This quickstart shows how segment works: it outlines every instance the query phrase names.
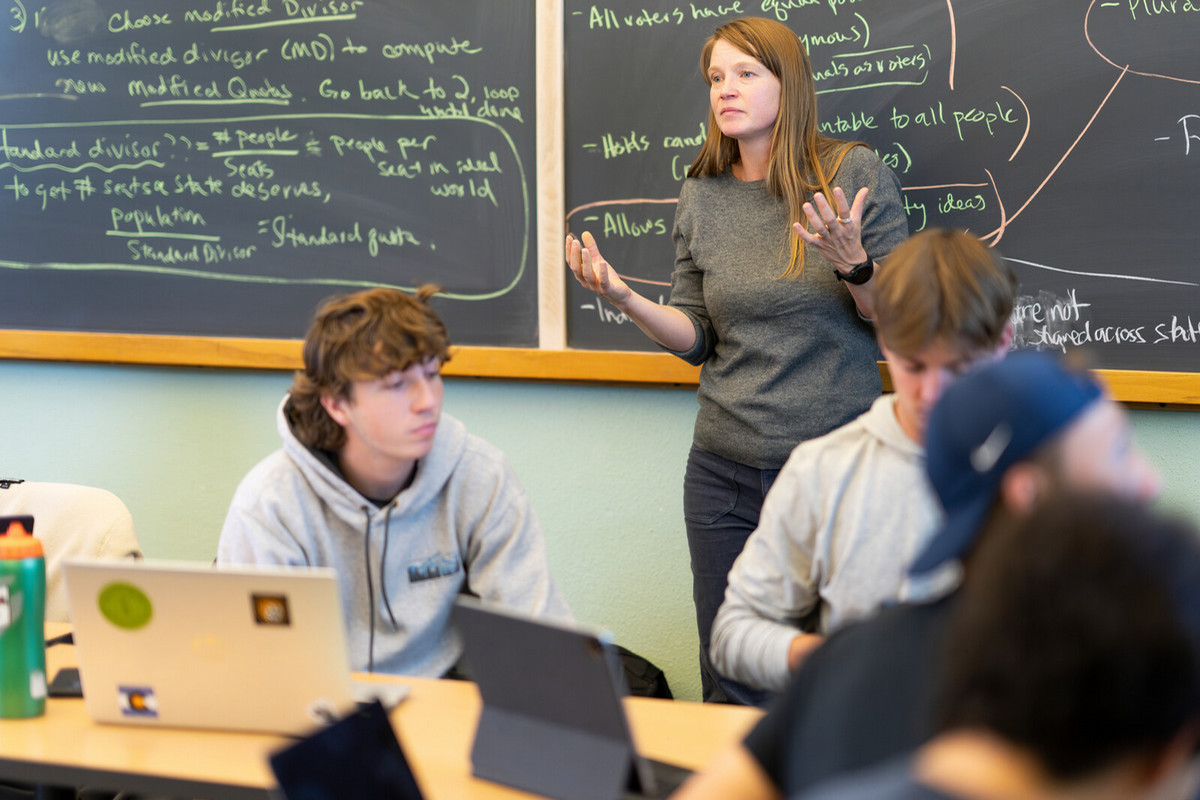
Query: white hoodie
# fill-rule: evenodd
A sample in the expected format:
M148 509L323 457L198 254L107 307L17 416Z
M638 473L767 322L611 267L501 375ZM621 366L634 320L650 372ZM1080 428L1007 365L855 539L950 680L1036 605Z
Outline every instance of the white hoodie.
M284 413L285 398L276 416L283 447L255 466L237 487L218 545L217 563L328 566L338 571L352 669L440 678L457 663L462 647L451 629L450 614L457 594L466 593L533 615L569 621L571 613L550 576L541 529L527 497L502 452L467 432L462 422L442 413L430 454L419 460L412 484L381 508L362 496L338 472L295 438Z
M766 497L758 525L730 570L724 602L715 617L710 656L720 673L757 688L781 691L788 681L787 651L803 620L815 611L819 615L817 632L827 634L849 621L869 615L885 603L899 599L909 565L936 531L943 514L924 472L924 447L905 435L895 416L895 395L884 395L854 421L795 448Z

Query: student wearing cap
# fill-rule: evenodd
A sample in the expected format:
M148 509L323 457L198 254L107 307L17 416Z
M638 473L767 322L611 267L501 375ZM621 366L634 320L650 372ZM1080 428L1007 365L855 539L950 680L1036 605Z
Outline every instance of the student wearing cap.
M1137 503L1106 495L1065 493L1044 500L1029 518L981 541L948 626L937 703L938 734L914 753L835 780L801 796L806 800L1069 800L1126 800L1193 796L1194 784L1186 772L1200 731L1200 542L1193 526L1157 516Z
M730 571L725 596L714 623L710 656L720 673L755 689L780 692L801 660L827 633L898 598L908 565L937 529L941 512L924 479L924 440L927 415L943 390L970 367L1004 357L1013 335L1010 322L1017 282L1007 263L976 237L963 231L929 230L913 237L893 250L886 268L875 279L874 300L876 333L895 391L876 400L867 412L829 434L796 446L768 494L759 522ZM734 699L758 703L771 699L761 694Z
M913 566L920 576L960 568L975 544L1012 519L1023 519L1041 498L1063 489L1102 491L1144 503L1157 494L1160 479L1134 443L1126 416L1087 373L1070 369L1053 355L1023 351L965 376L947 390L930 415L927 436L927 473L946 515L943 525ZM685 785L681 798L738 796L747 799L788 797L832 776L910 751L931 737L936 664L957 591L926 602L900 604L834 634L808 658L783 695L741 745L726 751L705 771Z

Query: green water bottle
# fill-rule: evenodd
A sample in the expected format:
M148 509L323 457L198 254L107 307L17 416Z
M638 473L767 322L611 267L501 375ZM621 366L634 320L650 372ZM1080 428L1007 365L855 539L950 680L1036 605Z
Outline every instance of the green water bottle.
M42 543L32 536L19 521L10 524L6 535L0 537L0 718L21 718L42 715L45 709L46 683L44 624L45 590L45 565Z

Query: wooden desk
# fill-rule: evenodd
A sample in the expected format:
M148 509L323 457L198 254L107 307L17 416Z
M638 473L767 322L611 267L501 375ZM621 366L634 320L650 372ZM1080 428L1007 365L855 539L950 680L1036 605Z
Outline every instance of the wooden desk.
M0 780L132 790L141 793L201 798L266 799L275 783L266 756L290 742L284 736L94 724L87 716L81 699L50 699L45 716L28 720L0 720ZM426 799L527 798L523 793L471 777L469 754L481 703L474 683L379 676L411 685L411 695L392 713L392 721ZM761 715L755 709L630 697L625 703L637 746L644 755L696 768L705 764L722 747L740 738ZM49 672L74 663L72 647L56 646L47 651ZM48 627L48 634L60 633L62 626Z

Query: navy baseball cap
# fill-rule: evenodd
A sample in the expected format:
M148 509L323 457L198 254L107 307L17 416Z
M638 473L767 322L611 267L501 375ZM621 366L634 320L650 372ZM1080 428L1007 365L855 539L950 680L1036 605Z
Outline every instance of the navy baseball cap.
M946 514L943 526L911 566L911 573L925 573L967 553L992 506L1004 472L1013 464L1024 459L1057 434L1103 394L1100 387L1087 372L1067 367L1058 356L1025 350L966 374L946 391L931 412L926 433L926 471Z

